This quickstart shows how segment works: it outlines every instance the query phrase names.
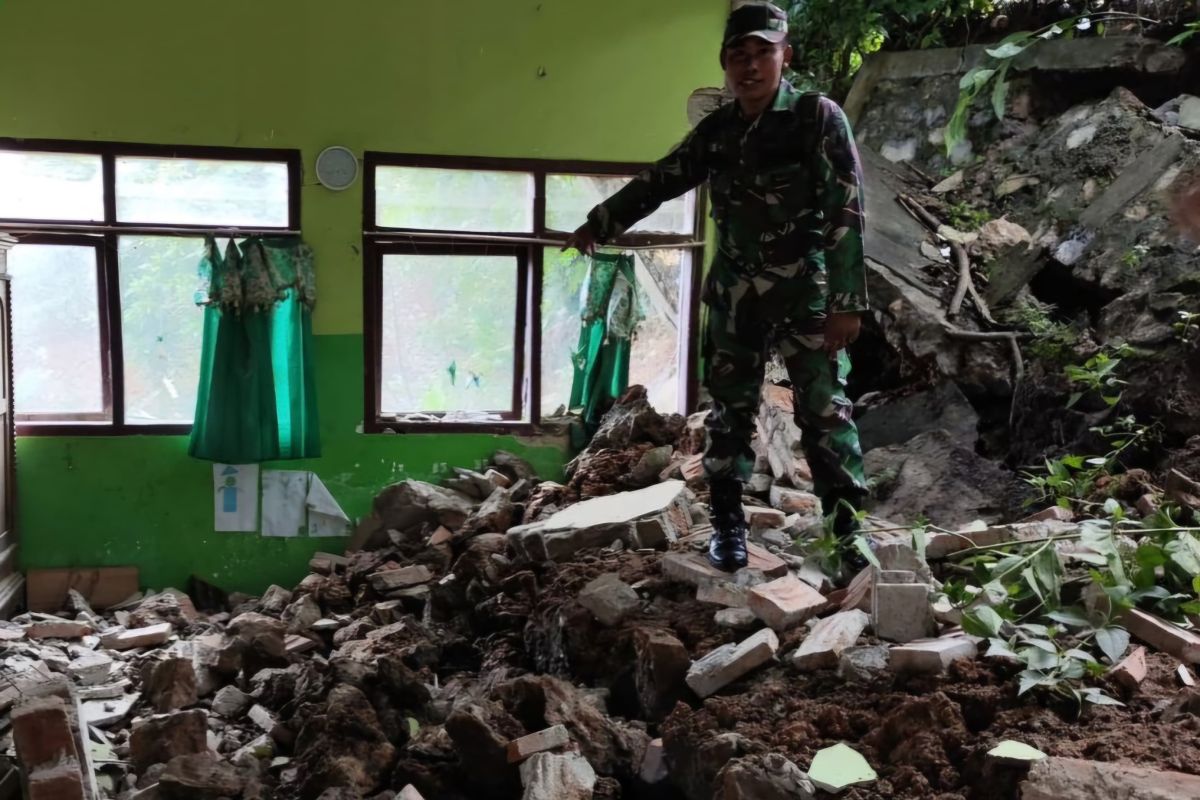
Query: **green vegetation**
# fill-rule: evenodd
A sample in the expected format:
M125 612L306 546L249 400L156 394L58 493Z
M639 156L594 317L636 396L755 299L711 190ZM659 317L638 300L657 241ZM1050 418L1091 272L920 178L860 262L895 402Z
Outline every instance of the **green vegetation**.
M949 224L956 229L966 232L978 230L983 225L992 219L990 212L986 209L977 209L964 200L949 206L948 213Z
M1123 359L1133 355L1134 351L1125 344L1113 346L1106 346L1080 366L1068 365L1063 369L1066 375L1076 389L1069 397L1066 407L1071 408L1088 392L1097 392L1110 408L1120 401L1121 391L1117 388L1126 382L1116 377L1115 371Z
M1056 321L1049 315L1054 306L1046 306L1034 300L1019 300L1002 314L1003 321L1008 324L1035 334L1036 338L1026 345L1026 349L1036 358L1051 364L1064 364L1076 358L1075 349L1080 340L1079 330L1074 326Z
M1049 502L1065 508L1086 510L1096 505L1090 498L1094 497L1101 479L1112 477L1121 471L1121 456L1136 445L1145 446L1158 440L1161 435L1160 424L1142 425L1132 416L1125 416L1108 425L1094 427L1089 429L1107 441L1109 449L1104 455L1094 456L1071 455L1046 460L1044 471L1024 471L1023 480L1037 492L1025 502L1027 506L1040 505Z

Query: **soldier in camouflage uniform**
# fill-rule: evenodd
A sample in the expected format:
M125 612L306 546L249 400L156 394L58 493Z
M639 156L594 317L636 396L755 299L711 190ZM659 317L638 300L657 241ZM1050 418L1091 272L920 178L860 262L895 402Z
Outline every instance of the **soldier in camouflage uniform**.
M836 530L845 537L854 530L852 507L860 504L865 488L861 451L844 388L850 365L844 348L858 336L861 314L867 310L863 253L862 174L849 125L839 105L816 93L800 93L780 77L790 58L786 14L770 3L752 3L735 10L729 18L720 59L735 100L710 114L672 152L594 210L566 245L588 253L652 213L660 204L708 180L718 247L702 295L709 308L704 336L705 384L714 402L705 422L709 437L703 463L711 486L714 533L708 550L711 563L728 571L746 565L746 525L741 506L742 481L748 479L755 459L750 446L769 347L781 354L795 389L795 416L825 514L836 514Z

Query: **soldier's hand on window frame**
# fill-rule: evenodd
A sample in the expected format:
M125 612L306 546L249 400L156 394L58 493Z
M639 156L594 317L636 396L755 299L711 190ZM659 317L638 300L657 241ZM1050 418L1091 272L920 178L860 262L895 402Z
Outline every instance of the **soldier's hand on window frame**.
M589 224L585 223L569 236L562 249L563 252L569 249L576 249L581 255L592 256L595 254L597 243L594 235Z

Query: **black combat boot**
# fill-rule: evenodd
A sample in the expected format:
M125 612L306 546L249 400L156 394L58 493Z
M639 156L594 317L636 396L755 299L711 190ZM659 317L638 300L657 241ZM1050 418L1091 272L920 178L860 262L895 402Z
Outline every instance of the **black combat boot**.
M735 479L717 479L711 483L711 520L714 530L708 544L708 559L713 566L722 570L732 572L746 566L748 562L747 539L748 529L741 503L741 482Z
M856 516L856 511L865 501L865 494L855 489L831 491L821 499L824 513L833 515L833 531L839 540L842 564L845 572L851 577L869 565L867 560L853 542L862 528Z

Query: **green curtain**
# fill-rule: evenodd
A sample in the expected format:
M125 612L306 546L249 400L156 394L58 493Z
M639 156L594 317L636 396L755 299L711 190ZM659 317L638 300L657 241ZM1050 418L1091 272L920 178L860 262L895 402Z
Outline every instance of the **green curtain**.
M579 411L585 428L589 434L597 428L603 414L628 387L631 340L636 326L644 318L638 299L633 257L629 255L597 254L592 258L582 292L581 332L577 348L573 356L574 374L569 408Z
M189 445L190 456L222 463L242 464L320 456L320 449L310 314L316 298L312 250L298 239L252 237L237 245L231 240L222 256L214 238L208 237L200 267L203 283L196 302L205 306L201 366L196 412Z

